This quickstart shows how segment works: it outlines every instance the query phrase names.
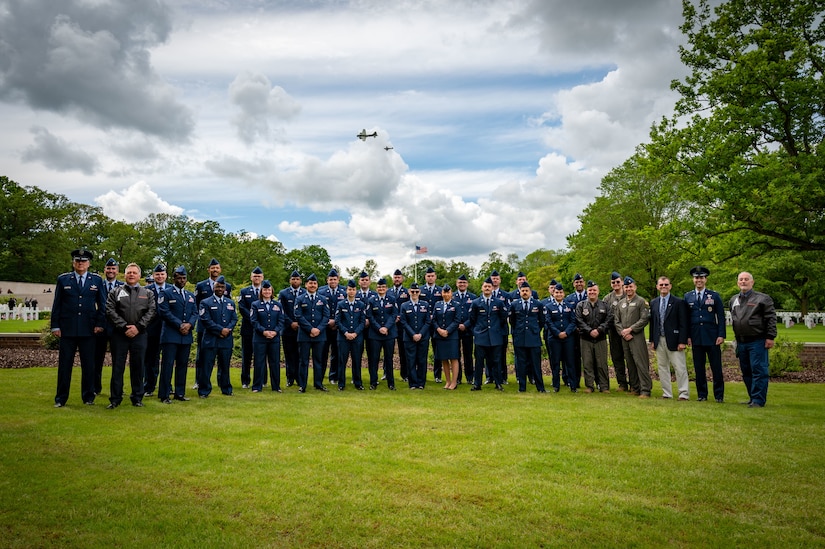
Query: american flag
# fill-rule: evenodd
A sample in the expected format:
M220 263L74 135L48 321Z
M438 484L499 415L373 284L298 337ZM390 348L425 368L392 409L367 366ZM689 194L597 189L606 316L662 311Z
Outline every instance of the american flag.
M425 246L420 246L416 245L415 248L415 253L418 254L427 254L429 249Z

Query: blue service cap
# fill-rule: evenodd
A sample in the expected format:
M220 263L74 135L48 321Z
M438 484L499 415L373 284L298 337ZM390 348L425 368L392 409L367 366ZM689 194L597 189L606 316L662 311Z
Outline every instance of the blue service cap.
M158 272L166 272L166 267L164 264L160 263L158 263L154 268L153 272L157 273Z
M359 274L359 278L369 278L369 276L367 272L366 271L363 271Z
M626 276L623 281L623 285L627 285L634 284L635 282L633 278L629 276Z
M400 269L396 269L393 274L393 276L402 275L403 277L403 274Z
M215 284L226 284L226 281L224 276L222 275L215 280Z
M493 284L492 278L491 277L487 277L484 281L484 283Z
M525 277L526 279L526 274L524 272L520 271L519 271L517 275L517 277Z
M553 286L554 290L559 290L563 291L564 289L562 284L560 283L558 283Z
M691 276L696 277L705 277L709 276L710 272L706 267L702 266L694 266L690 271Z
M466 281L468 280L465 274L462 274L456 279L462 281Z
M315 274L313 273L307 277L306 282L313 281L317 282L317 278Z
M210 268L211 266L220 265L219 261L215 258L212 258L209 264Z
M356 288L357 286L357 285L354 279L349 279L347 283L347 287Z
M186 268L182 265L179 266L174 269L174 274L180 274L178 275L188 276L188 274Z
M574 281L579 280L583 280L583 276L579 273L576 273L573 278Z
M296 270L293 270L293 271L290 276L290 278L301 278L301 277L300 273Z
M334 268L330 270L327 276L328 277L338 277L339 275L336 269Z
M90 261L94 255L90 251L84 248L72 250L71 255L74 261Z
M588 288L592 287L597 286L596 282L592 280L588 280L586 284L587 289Z
M262 283L261 287L264 288L272 288L272 286L271 282L267 279L265 279Z
M611 274L611 281L613 280L620 279L622 278L619 272L615 271L614 270Z
M426 273L435 273L435 271L433 267L431 266L427 268Z
M258 266L257 266L252 270L251 274L263 274L263 273L262 269Z
M118 262L113 258L109 258L106 263L105 266L107 267L114 266L118 266Z
M494 269L490 274L490 277L496 276L500 276L499 272L498 271Z
M445 284L442 288L442 292L446 291L450 291L451 293L452 289L451 286L449 284Z
M530 284L526 281L525 281L520 284L520 288L530 288Z
M556 280L557 279L551 279L550 284L550 286L555 286L559 284Z
M386 286L387 284L387 282L385 278L380 278L377 282L377 286Z
M410 286L409 290L419 290L419 285L415 282L413 282Z

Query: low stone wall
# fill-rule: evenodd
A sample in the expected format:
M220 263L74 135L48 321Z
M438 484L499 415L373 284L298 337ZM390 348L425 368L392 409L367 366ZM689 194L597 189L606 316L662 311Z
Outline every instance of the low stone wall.
M822 367L825 362L825 344L819 343L805 343L800 354L801 363L804 368L817 368ZM735 355L733 347L730 343L726 343L724 347L722 359L724 364L733 367L738 367L739 363Z
M40 347L40 333L0 333L0 348L25 348Z

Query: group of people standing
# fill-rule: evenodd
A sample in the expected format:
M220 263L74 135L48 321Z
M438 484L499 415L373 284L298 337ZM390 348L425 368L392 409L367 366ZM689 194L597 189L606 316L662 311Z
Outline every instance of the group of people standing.
M102 391L102 368L107 347L111 349L112 375L108 408L117 408L123 400L123 378L129 357L132 405L139 407L157 389L160 402L185 401L190 349L197 336L195 387L201 399L212 394L212 372L217 361L217 384L224 395L234 394L229 371L236 325L241 322L241 383L244 389L281 391L281 348L288 386L306 393L311 362L314 389L326 392L325 380L342 392L347 386L347 364L351 369L351 381L356 390L365 390L360 363L366 350L369 390L376 390L384 380L391 391L396 389L393 356L398 349L401 379L412 391L426 388L428 361L432 348L434 381L453 391L464 378L474 392L489 384L501 391L508 382L507 348L512 337L518 391L526 392L528 383L546 393L541 365L541 348L546 347L550 358L552 390L558 392L562 384L577 393L584 375L584 392L610 392L608 349L614 366L617 389L649 399L652 385L644 328L650 323L649 346L655 349L664 398L673 398L669 369L676 371L678 400L689 400L685 348L692 345L698 401L709 399L705 364L710 363L715 401L724 402L721 347L726 335L724 305L719 294L705 287L709 270L699 266L690 271L696 288L681 298L670 295L670 280L662 276L657 283L658 296L649 304L637 294L635 281L616 272L611 275L612 292L601 298L598 285L576 273L569 295L561 284L551 280L548 299L540 300L523 273L519 273L516 291L505 291L496 270L481 284L481 296L470 293L466 276L439 287L434 269L427 269L424 283L404 286L404 275L397 269L390 283L382 277L373 291L367 272L343 285L336 270L330 270L322 287L316 276L292 272L288 286L277 293L258 266L250 274L251 284L240 290L236 303L217 259L210 261L208 278L196 284L194 293L186 289L187 273L182 265L173 271L173 284L167 284L166 266L158 264L146 286L140 286L141 269L133 263L126 266L123 282L117 279L119 266L113 258L106 263L103 277L87 272L92 255L88 250L72 251L73 271L58 277L52 314L52 330L60 339L56 408L67 404L74 354L81 355L81 399L90 405ZM739 356L752 407L765 406L768 378L767 352L776 336L775 314L770 296L753 291L753 277L743 272L739 277L740 292L730 303Z

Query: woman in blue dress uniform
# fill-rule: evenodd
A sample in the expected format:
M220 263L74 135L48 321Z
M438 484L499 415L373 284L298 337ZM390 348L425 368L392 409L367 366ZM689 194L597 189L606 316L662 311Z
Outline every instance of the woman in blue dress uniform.
M458 327L462 320L462 310L458 303L452 301L452 291L450 285L445 285L442 289L442 301L433 304L433 330L434 362L441 362L445 378L445 389L450 390L455 389L458 381L459 357L459 338Z

